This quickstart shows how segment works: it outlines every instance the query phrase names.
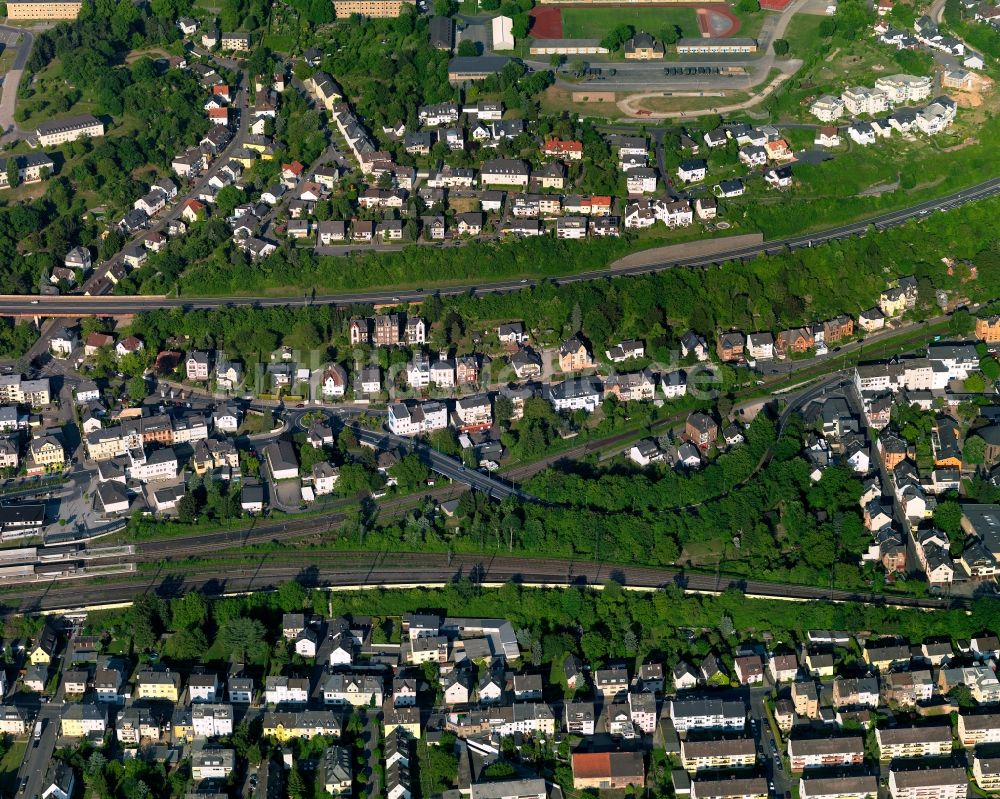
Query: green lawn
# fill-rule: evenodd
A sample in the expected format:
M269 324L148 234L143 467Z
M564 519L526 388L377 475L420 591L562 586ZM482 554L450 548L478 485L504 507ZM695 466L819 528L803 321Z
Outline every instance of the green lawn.
M17 739L12 742L10 747L0 761L0 789L6 795L13 795L17 786L17 774L28 746L27 739Z
M694 37L700 36L696 13L693 8L645 8L623 7L604 7L600 8L562 8L563 35L567 38L583 38L600 39L618 25L627 24L631 25L638 31L646 31L656 36L669 25L677 25L681 30L681 36Z

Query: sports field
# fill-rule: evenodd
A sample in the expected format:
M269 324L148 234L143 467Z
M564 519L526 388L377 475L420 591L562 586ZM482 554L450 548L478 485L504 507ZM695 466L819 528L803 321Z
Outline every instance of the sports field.
M617 26L625 24L632 25L636 31L644 31L657 36L670 25L678 25L683 37L698 37L700 33L695 9L686 7L678 8L669 7L643 8L619 6L615 7L561 8L563 34L564 38L581 38L600 39Z

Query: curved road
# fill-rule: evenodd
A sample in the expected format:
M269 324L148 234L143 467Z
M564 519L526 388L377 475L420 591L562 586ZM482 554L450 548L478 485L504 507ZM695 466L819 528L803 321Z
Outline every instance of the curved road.
M422 289L391 289L329 295L282 297L219 297L213 298L45 296L17 295L0 295L0 316L48 316L127 315L140 311L178 307L197 309L242 305L262 307L272 306L307 305L315 303L348 305L354 303L384 304L419 301L426 296ZM551 278L552 283L563 284L619 276L652 273L676 267L704 267L736 259L748 259L763 254L772 254L788 249L797 249L865 234L871 226L880 231L922 218L935 211L949 210L966 203L1000 194L1000 178L993 178L974 186L899 210L828 229L748 246L742 246L710 255L618 268L613 264L597 270ZM466 293L513 292L540 281L514 279L484 284L467 283L432 289L442 295L454 295Z

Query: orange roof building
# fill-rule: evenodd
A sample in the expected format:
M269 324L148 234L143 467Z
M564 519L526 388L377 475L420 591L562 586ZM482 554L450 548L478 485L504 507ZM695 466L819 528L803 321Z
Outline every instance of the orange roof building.
M645 768L642 754L638 752L577 752L572 754L572 767L575 790L597 789L624 789L630 787L644 787L645 779Z

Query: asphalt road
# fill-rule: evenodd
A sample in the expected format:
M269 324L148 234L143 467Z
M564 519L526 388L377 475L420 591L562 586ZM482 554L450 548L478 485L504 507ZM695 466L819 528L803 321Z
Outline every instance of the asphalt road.
M60 315L76 316L133 314L137 311L178 307L193 309L246 305L261 307L294 305L371 303L376 304L419 301L425 297L424 290L420 288L371 291L332 295L313 295L309 292L293 297L218 297L214 298L41 296L21 295L0 295L0 315L10 316L31 315L47 316ZM742 246L708 256L702 256L617 269L613 265L596 270L550 279L558 285L617 276L653 273L676 267L705 267L736 259L748 259L764 254L773 254L789 249L800 249L832 241L863 235L872 227L879 231L898 226L938 211L949 210L969 202L988 198L1000 194L1000 178L993 178L972 187L902 209L829 229L749 246ZM467 283L433 289L442 295L516 291L539 281L514 279L483 284Z
M511 482L466 467L459 461L417 441L394 435L386 431L373 431L354 426L352 428L359 441L369 443L380 449L390 449L401 448L416 453L428 467L456 482L463 483L496 499L502 499L512 495L527 502L535 499Z
M16 46L17 52L9 70L4 77L3 89L0 98L0 137L13 129L16 136L16 124L14 118L14 113L16 105L16 97L25 66L33 46L34 35L26 29L4 26L0 26L0 33L7 35L21 35L20 41Z

